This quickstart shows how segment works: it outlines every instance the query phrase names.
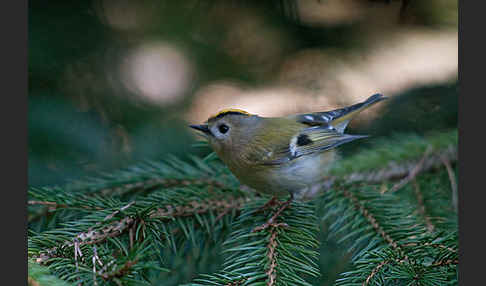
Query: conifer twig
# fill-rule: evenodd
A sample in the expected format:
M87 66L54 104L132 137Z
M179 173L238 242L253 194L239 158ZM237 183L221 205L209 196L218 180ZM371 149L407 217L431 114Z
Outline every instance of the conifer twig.
M267 253L267 257L270 263L268 270L267 269L266 274L268 278L267 286L273 286L275 285L276 277L276 273L275 269L277 265L276 264L276 255L277 255L275 251L276 250L277 242L276 240L277 232L273 226L272 225L271 232L269 242L267 246L268 251Z
M394 258L396 259L390 259L384 260L377 265L367 277L365 281L363 282L362 286L364 286L368 285L371 280L379 271L382 267L393 262L400 264L404 263L407 259L408 258L402 259L398 259Z
M134 266L138 261L138 259L134 259L136 260L129 260L120 268L111 272L107 273L100 273L99 275L106 281L116 277L121 277L127 273L133 265Z
M347 190L343 189L343 194L350 199L351 199L355 206L372 226L379 235L393 248L399 251L399 247L396 241L387 233L384 230L380 225L376 219L359 201L357 197Z
M458 264L459 262L459 260L457 259L450 259L446 260L440 260L433 263L432 266L436 266L437 267L449 265L454 264Z
M389 180L402 178L402 180L406 179L420 164L420 169L416 170L415 176L419 173L431 170L437 168L442 164L441 157L446 158L449 162L453 162L457 160L457 149L455 145L452 145L447 148L439 152L435 152L425 157L422 157L419 161L402 163L398 164L394 162L390 162L389 165L381 169L371 171L355 172L343 175L340 179L346 183L364 182L371 183L377 183ZM339 179L339 176L335 176L330 179Z
M458 195L457 184L454 172L453 171L450 163L448 159L444 156L441 157L442 162L446 168L448 173L449 178L452 192L452 204L456 213L457 213L458 209Z
M106 188L99 190L99 193L104 196L113 195L125 195L129 193L143 190L147 190L154 189L159 187L168 188L179 186L202 185L212 185L221 188L226 187L221 183L215 180L207 179L182 179L160 178L152 178L134 183L128 183L118 186L110 188Z
M427 229L429 232L433 232L435 230L435 226L432 223L429 216L426 213L426 208L423 200L423 196L419 186L416 180L413 180L413 183L416 197L417 197L418 206L419 206L418 210L419 212L423 217L425 221Z
M428 157L430 152L432 150L430 146L429 146L424 153L422 157L419 162L415 165L413 169L411 169L406 177L394 185L390 190L390 192L394 192L400 189L405 185L414 179L417 175L422 169L426 158ZM386 191L387 189L383 190Z
M50 259L50 258L57 257L57 251L61 248L74 246L75 259L76 263L76 268L78 267L77 260L78 253L81 257L83 255L80 249L80 246L100 243L110 237L119 236L135 222L135 219L131 217L125 217L97 231L93 230L96 226L102 225L102 222L98 222L93 226L89 228L87 232L82 232L76 235L72 242L70 241L65 242L59 246L48 249L43 252L37 257L36 262L43 263ZM113 218L116 214L134 204L134 202L132 202L127 205L105 217L103 221Z
M65 208L74 207L66 204L60 204L55 202L47 201L43 201L29 200L27 203L30 205L41 205L48 206L48 210L55 210L59 208ZM100 207L95 207L83 205L79 206L75 206L78 207L90 210L102 210L102 208Z
M364 281L362 285L364 286L368 285L370 280L375 276L382 267L391 262L389 261L391 260L384 260L376 266L368 276L365 281Z
M192 201L185 205L167 205L158 209L150 214L150 218L169 218L189 216L206 213L210 211L220 211L224 214L228 213L231 209L239 210L244 204L244 203L249 201L249 198L235 198L231 196L230 197L223 199L206 200L202 202L196 201Z
M110 237L115 237L121 235L125 232L135 228L138 221L138 219L128 216L121 219L99 230L94 230L95 227L100 226L103 222L113 218L117 214L135 204L135 200L108 215L101 221L89 228L86 232L82 232L76 235L74 242L68 241L64 243L59 247L54 247L46 250L35 260L39 263L43 263L52 258L57 256L57 250L61 247L75 247L75 259L78 254L82 255L82 253L77 251L81 245L89 245L101 243ZM168 205L153 211L149 216L152 218L167 219L171 219L178 217L192 216L196 214L203 214L212 211L220 211L227 214L231 209L239 210L250 198L238 198L230 197L225 199L213 200L207 200L203 202L193 201L185 205Z
M238 280L227 283L225 286L239 286L247 280L248 279L244 277Z
M432 246L430 247L445 249L452 253L457 253L458 250L444 245L443 244L433 243L428 242L426 243L421 243L423 244L417 243L411 243L403 244L404 247L412 247L421 245L426 246Z

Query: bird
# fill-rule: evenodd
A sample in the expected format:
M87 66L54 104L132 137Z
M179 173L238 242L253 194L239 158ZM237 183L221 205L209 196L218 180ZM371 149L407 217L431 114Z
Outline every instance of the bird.
M306 201L311 200L317 196L323 188L330 168L339 158L336 147L355 140L368 137L368 135L354 135L343 133L352 118L362 111L387 98L378 93L371 96L364 101L347 107L328 111L298 114L281 117L264 117L253 114L240 109L225 109L210 117L202 124L195 124L189 126L199 131L207 140L211 148L241 183L253 189L257 192L273 196L264 206L275 204L278 199L290 194L290 197L267 222L263 229L273 224L280 213L294 201Z

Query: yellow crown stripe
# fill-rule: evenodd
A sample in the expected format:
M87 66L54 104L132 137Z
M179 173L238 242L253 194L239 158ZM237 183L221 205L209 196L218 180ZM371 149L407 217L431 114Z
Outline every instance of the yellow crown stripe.
M223 117L226 114L239 114L249 116L251 116L251 114L243 110L239 109L236 109L230 108L228 109L224 109L220 111L216 114L210 117L211 118Z

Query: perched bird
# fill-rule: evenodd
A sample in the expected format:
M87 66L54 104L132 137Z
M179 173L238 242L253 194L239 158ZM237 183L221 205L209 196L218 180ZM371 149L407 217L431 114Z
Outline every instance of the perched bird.
M318 194L329 169L337 158L336 147L347 142L366 137L366 135L350 135L344 133L346 126L355 115L385 98L382 94L374 94L363 102L347 107L330 111L294 115L283 117L269 118L251 114L240 109L226 109L211 117L202 125L189 125L204 134L213 150L242 184L249 186L259 192L272 195L274 199L290 194L290 199L282 207L278 213L288 206L292 200L304 200L311 199Z

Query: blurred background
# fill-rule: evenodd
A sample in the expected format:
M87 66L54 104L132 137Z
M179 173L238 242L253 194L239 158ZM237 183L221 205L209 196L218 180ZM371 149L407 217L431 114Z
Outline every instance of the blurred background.
M384 0L219 1L103 0L81 1L33 1L29 2L29 127L29 152L28 177L30 186L62 184L69 180L124 167L144 159L159 160L170 154L183 158L190 154L203 154L210 151L190 146L198 139L187 123L200 123L222 108L234 107L264 116L279 116L300 112L322 111L356 103L379 91L392 99L385 104L381 104L362 114L350 124L350 132L366 132L376 137L402 132L424 133L433 130L451 128L457 125L458 18L457 1L445 0L414 1ZM358 145L349 144L343 152L353 152Z
M198 138L186 124L202 122L222 108L238 108L264 116L280 116L300 112L323 111L357 103L378 92L388 96L389 100L366 111L349 124L349 133L370 134L375 138L410 132L422 135L430 131L457 128L458 66L458 23L457 0L325 0L275 1L191 0L179 1L147 0L33 1L29 3L29 36L28 177L30 186L60 185L72 180L128 166L144 160L161 160L169 154L182 158L192 155L206 155L210 150L191 146ZM319 285L330 285L346 269L349 259L335 243L323 237L320 262L324 272ZM198 267L185 263L179 278L171 276L161 278L162 283L188 281L198 273L218 269L219 249L213 251L214 264ZM340 152L356 152L363 149L368 140L344 145Z
M29 2L29 170L28 177L30 186L61 184L71 179L123 167L144 159L159 159L170 153L180 157L209 151L190 147L195 140L194 134L187 126L187 122L200 123L222 108L235 107L265 116L279 116L299 112L322 111L358 102L379 91L393 99L359 116L350 126L350 131L367 131L376 136L384 136L392 132L425 132L431 129L454 127L457 123L458 18L457 1L445 0L413 1L385 0L217 1L103 0L81 1L33 1Z

